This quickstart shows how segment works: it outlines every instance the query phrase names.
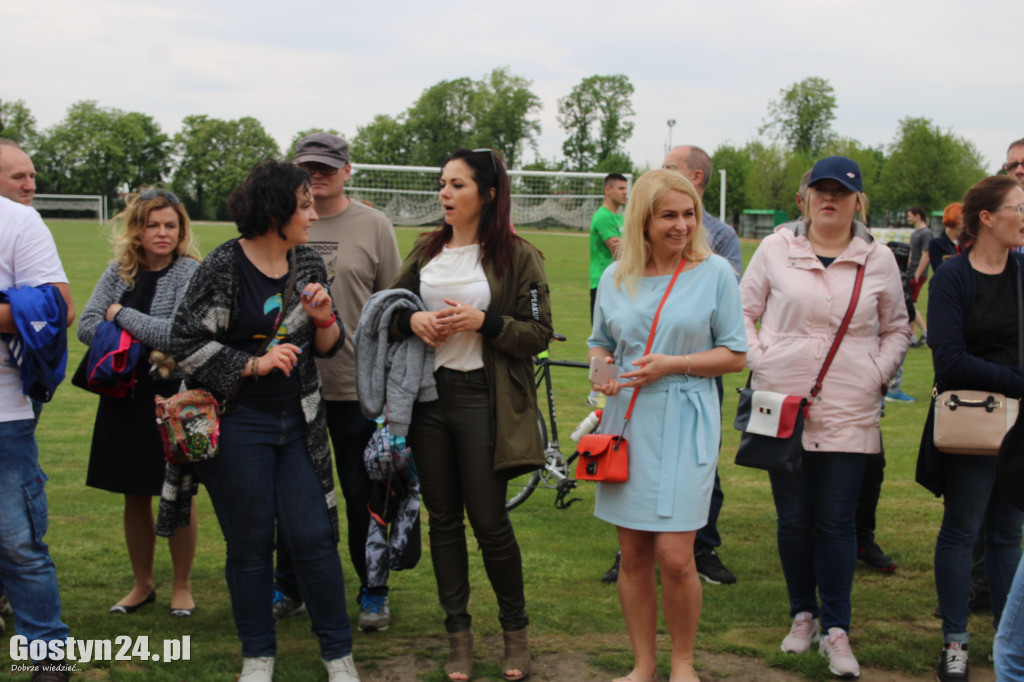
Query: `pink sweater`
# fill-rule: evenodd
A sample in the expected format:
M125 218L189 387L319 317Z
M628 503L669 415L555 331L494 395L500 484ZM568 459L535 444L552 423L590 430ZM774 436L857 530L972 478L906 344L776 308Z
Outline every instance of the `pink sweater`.
M865 228L857 222L854 239L828 269L818 260L799 222L797 231L782 226L763 240L747 268L740 285L748 342L747 366L753 371L752 388L808 396L851 300L857 264L864 264L865 270L859 303L816 400L812 402L802 441L807 452L846 452L875 454L880 452L880 408L884 388L897 370L909 346L911 335L898 267L890 249L873 241ZM759 332L754 324L761 319Z

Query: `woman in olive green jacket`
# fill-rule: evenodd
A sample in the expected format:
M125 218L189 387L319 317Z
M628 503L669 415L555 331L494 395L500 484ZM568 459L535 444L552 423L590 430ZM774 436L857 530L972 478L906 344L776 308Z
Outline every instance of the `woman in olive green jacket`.
M422 237L404 263L392 287L411 290L423 299L427 311L407 312L395 322L398 335L415 334L435 349L435 371L439 400L415 405L409 437L429 514L431 552L450 645L446 673L451 680L469 680L473 672L471 617L467 609L469 596L468 555L463 515L469 516L497 601L506 644L502 667L505 680L523 679L530 671L521 557L505 506L507 480L543 465L543 446L536 424L537 404L531 357L547 348L552 333L549 294L541 254L511 229L509 180L500 157L490 150L458 150L444 163L439 195L446 218L439 229Z

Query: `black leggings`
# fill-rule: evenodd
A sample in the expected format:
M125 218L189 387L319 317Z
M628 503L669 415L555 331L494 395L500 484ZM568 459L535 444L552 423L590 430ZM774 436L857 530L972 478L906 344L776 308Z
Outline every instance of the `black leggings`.
M514 631L527 626L521 555L505 505L508 477L493 469L494 447L489 392L483 370L463 372L442 368L435 373L439 397L437 401L416 404L409 435L409 441L420 478L423 500L429 513L429 541L440 603L446 614L445 627L449 634L470 628L468 554L464 520L467 514L482 553L485 568L499 605L499 617L503 630Z

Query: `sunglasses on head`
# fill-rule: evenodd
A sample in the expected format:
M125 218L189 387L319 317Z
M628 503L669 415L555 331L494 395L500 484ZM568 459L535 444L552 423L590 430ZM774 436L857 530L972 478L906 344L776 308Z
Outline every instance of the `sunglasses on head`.
M471 151L474 153L487 153L489 156L492 164L492 168L496 176L498 173L495 156L493 150L489 148L472 149Z
M162 189L151 188L143 191L139 195L139 199L143 201L151 200L160 197L165 197L172 206L178 206L180 202L177 196L170 192Z

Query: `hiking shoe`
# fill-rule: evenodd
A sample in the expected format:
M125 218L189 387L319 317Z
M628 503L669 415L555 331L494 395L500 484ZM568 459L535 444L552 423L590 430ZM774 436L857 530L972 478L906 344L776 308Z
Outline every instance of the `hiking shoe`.
M387 596L370 594L364 589L360 590L359 601L360 612L358 619L358 627L362 632L382 631L387 630L390 624L390 614Z
M695 561L698 573L703 580L710 584L732 584L736 583L737 579L735 575L725 567L714 550L708 550L695 555Z
M587 406L592 408L603 409L606 403L606 395L602 393L592 393L588 395L586 403Z
M620 569L621 559L621 550L617 550L615 559L610 569L604 573L601 579L602 583L617 583Z
M944 645L937 677L940 682L948 682L965 681L969 679L968 656L968 647L967 643L952 642Z
M351 654L344 657L328 661L321 659L328 674L328 682L360 682L360 678Z
M828 636L820 640L819 650L822 656L828 657L830 672L834 675L845 678L854 678L859 677L860 673L859 665L851 650L846 631L840 628L830 628Z
M820 640L820 625L811 613L805 611L797 614L793 621L790 632L784 639L781 645L782 652L801 654L809 650L812 644Z
M275 590L272 607L274 620L279 621L289 616L301 613L306 610L305 606L301 599L294 598L287 596L279 590Z
M9 601L5 591L0 597L0 616L12 617L14 614L13 610L9 602Z
M887 574L896 572L897 567L897 563L878 546L876 542L871 542L858 548L858 558L870 567L879 571Z
M896 391L887 393L885 396L886 401L906 403L912 403L916 401L916 399L906 394L901 389Z

